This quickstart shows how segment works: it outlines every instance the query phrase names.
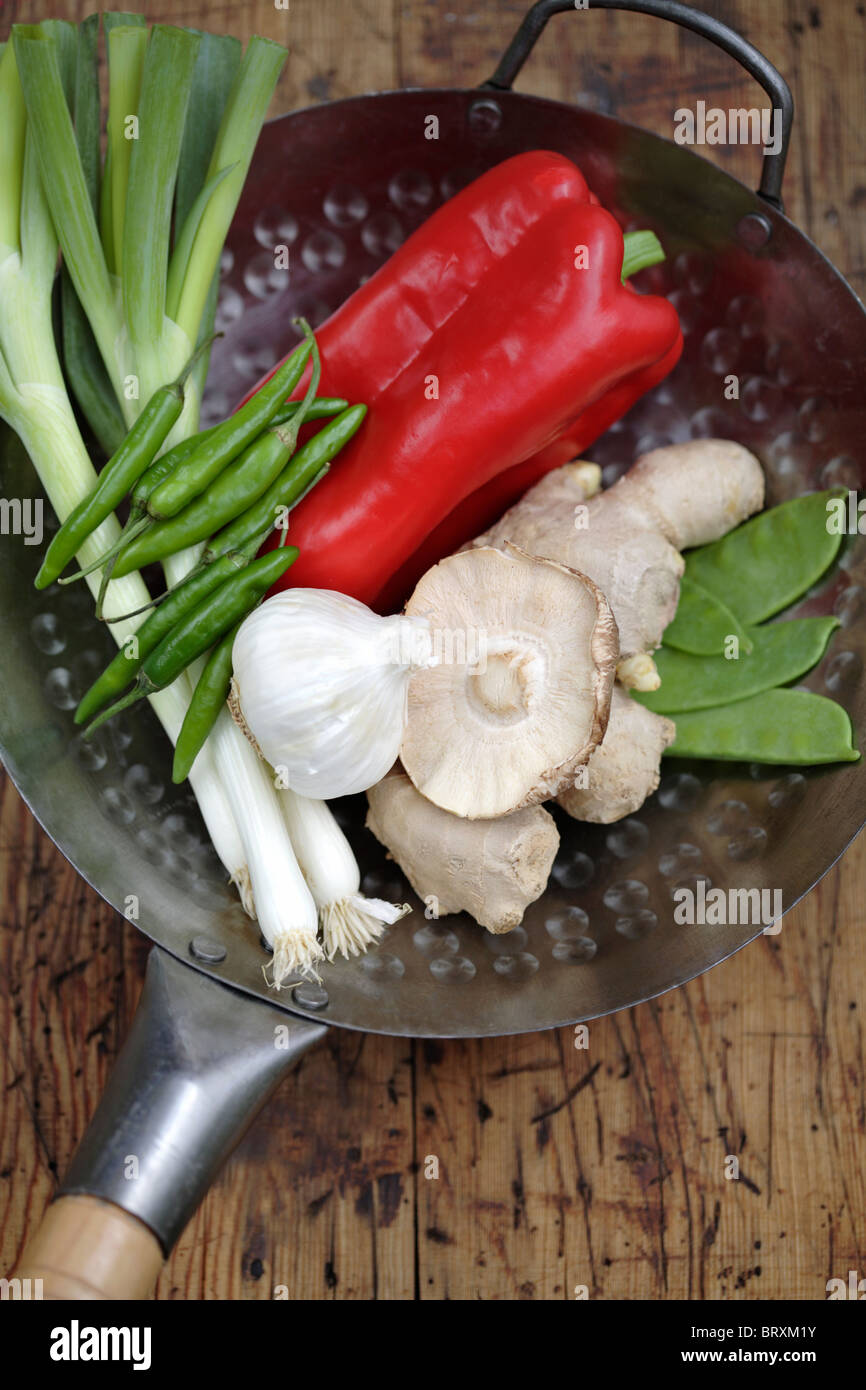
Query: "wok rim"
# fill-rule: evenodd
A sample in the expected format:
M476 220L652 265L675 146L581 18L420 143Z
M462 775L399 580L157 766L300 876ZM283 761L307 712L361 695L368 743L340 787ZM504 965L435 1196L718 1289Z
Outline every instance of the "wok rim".
M866 304L843 274L805 230L783 208L777 208L762 198L758 191L692 147L687 147L627 120L571 103L530 93L481 85L473 87L407 87L368 92L307 105L269 118L264 125L270 127L298 118L358 102L397 98L407 95L460 96L481 99L486 95L492 100L526 101L557 109L572 116L584 115L649 139L673 151L677 156L692 159L745 192L756 201L758 211L764 212L769 218L780 218L790 230L802 238L847 291L861 313L866 317Z

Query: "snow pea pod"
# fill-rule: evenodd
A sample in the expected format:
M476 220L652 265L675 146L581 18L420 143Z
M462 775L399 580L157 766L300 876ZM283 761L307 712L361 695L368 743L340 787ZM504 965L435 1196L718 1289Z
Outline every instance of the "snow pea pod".
M723 653L728 639L732 635L738 638L741 651L752 652L752 643L746 629L722 601L684 574L680 584L679 600L675 616L663 633L663 646L705 657Z
M828 503L843 494L839 488L798 497L761 513L717 541L693 551L686 556L686 576L720 599L746 624L759 623L793 603L830 567L838 552L842 537L829 531Z
M722 655L700 656L662 648L654 654L661 682L658 690L635 696L654 713L677 715L681 712L732 703L772 688L787 685L801 677L821 660L833 631L841 625L833 616L798 619L749 629L753 652L729 659Z
M846 711L834 701L809 691L774 688L735 703L676 715L676 738L663 756L753 762L768 764L812 765L859 760L860 754L853 745L851 721Z

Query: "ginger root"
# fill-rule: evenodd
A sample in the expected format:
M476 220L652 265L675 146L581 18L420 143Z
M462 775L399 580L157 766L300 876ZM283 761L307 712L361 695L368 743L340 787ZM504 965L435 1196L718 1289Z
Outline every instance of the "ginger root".
M588 782L565 790L556 798L568 813L579 819L607 824L633 813L658 786L661 755L675 735L675 726L630 700L622 686L648 690L660 684L651 654L675 614L684 564L680 551L718 539L764 505L764 476L759 462L748 450L729 440L699 440L658 449L642 456L612 488L595 496L594 480L585 463L569 464L547 475L488 532L472 544L501 546L507 539L529 551L561 562L591 577L609 600L619 630L621 654L606 733L580 779Z
M468 820L438 808L421 795L399 766L367 792L369 807L366 825L399 864L416 893L436 918L464 911L494 934L506 933L519 925L527 906L538 898L545 888L560 841L553 817L539 805L490 820Z
M633 814L656 789L660 779L660 764L663 751L674 740L676 729L671 720L653 713L627 695L619 684L614 686L607 729L601 745L595 750L583 772L582 783L559 793L557 803L576 820L608 824Z
M559 561L589 576L607 597L618 625L622 659L654 651L676 610L684 561L679 551L719 538L763 506L764 480L760 463L748 450L729 440L696 440L655 450L641 457L613 487L593 497L587 487L586 463L569 464L547 475L472 546L502 546L508 539L528 552Z

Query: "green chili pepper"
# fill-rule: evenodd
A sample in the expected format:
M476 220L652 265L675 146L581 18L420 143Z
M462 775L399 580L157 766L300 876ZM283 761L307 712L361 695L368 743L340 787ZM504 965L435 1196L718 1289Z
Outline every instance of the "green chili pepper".
M222 422L182 441L155 460L139 480L131 496L132 508L138 512L138 520L146 514L148 497L151 491L197 448L209 440L221 426ZM304 415L304 422L336 416L349 405L344 398L318 397L311 401ZM270 428L291 422L303 405L304 401L291 401L279 410L270 422Z
M115 571L109 562L151 524L147 511L147 502L150 492L202 443L210 438L221 425L215 425L179 443L155 460L141 477L132 492L129 516L116 543L89 566L78 571L72 576L58 582L67 584L85 577L96 569L107 567L97 604L97 616L102 618L102 602L107 584ZM305 412L303 422L332 417L345 410L349 404L344 398L318 397L310 402L309 408ZM277 412L270 424L270 428L291 422L304 405L304 401L292 401ZM144 608L123 616L134 616Z
M821 660L832 632L841 625L836 617L815 617L779 622L748 630L753 646L751 654L699 656L662 648L653 654L662 684L656 691L636 695L640 702L655 713L669 714L678 719L679 713L737 702L765 690L786 685L800 678Z
M111 700L117 697L129 686L146 658L181 619L241 568L245 567L251 556L236 554L202 571L197 571L179 584L166 599L124 644L106 669L83 696L75 714L75 724L83 724Z
M697 655L706 656L724 653L726 643L731 636L737 636L741 650L749 654L752 649L751 639L742 624L722 601L684 574L681 580L677 610L673 620L664 631L663 640L664 646Z
M238 623L214 646L196 686L176 743L173 765L173 782L180 783L186 779L228 696L232 677L232 653L234 641L241 624Z
M149 465L181 414L184 404L184 383L201 351L208 345L203 343L195 352L176 381L158 388L147 403L118 450L105 465L92 492L76 506L51 541L35 582L37 589L43 589L57 578L90 534L109 516Z
M278 511L291 507L324 473L329 463L358 430L367 412L367 406L359 404L348 408L319 431L299 450L268 490L210 540L202 558L208 564L218 557L240 549L258 537L263 541L274 526Z
M727 605L747 625L757 623L789 606L823 575L832 563L841 545L841 536L831 532L828 505L842 494L839 488L791 499L756 516L721 539L691 552L686 559L686 575Z
M148 497L148 513L157 520L175 516L189 503L201 494L226 466L247 448L270 422L300 379L313 348L313 338L306 324L307 337L265 385L243 407L216 429L213 435L184 461L183 467L163 480Z
M810 765L859 760L860 754L853 745L851 721L846 711L834 701L811 692L793 689L776 689L763 692L732 704L676 715L676 740L665 750L665 756L753 762L768 764Z
M316 397L305 412L305 423L319 419L327 418L337 415L348 407L348 401L342 398L328 397ZM303 403L302 401L290 401L269 422L271 426L280 425L292 420Z
M219 426L214 426L181 441L156 459L141 477L131 493L131 505L142 516L146 515L147 500L153 489L196 449L210 438Z
M204 494L194 499L176 516L151 524L145 532L129 540L117 559L115 573L119 578L155 561L163 560L208 537L216 527L224 525L259 496L282 470L292 451L283 434L285 425L269 429L250 444L241 456L218 477Z
M134 703L166 687L179 677L188 665L207 650L252 610L295 560L299 552L296 547L283 547L255 560L239 573L229 578L177 622L140 666L133 690L96 717L84 732L87 737L105 721Z
M105 596L116 565L116 557L149 522L146 512L146 500L152 487L176 467L179 462L196 447L196 442L212 431L206 432L182 441L153 462L139 480L132 492L129 515L115 544L88 566L80 569L71 577L57 581L62 585L71 583L85 577L95 570L101 568L103 572L95 606L96 617L103 621L103 608ZM148 604L124 617L133 617L160 600L153 600Z
M182 441L154 461L136 485L131 497L132 506L139 509L139 517L146 513L149 493L181 462L200 446L209 440L221 426L222 422ZM346 399L330 397L318 397L311 401L304 417L305 422L337 415L348 406ZM304 401L291 401L279 410L269 423L271 428L291 421L303 405Z
M312 403L321 372L318 350L313 339L314 367L307 395L288 423L269 427L252 442L238 459L227 467L211 484L206 491L191 502L177 515L153 524L145 534L130 542L116 562L116 574L120 577L156 560L161 560L207 538L216 529L228 523L266 491L281 473L294 451L307 406Z

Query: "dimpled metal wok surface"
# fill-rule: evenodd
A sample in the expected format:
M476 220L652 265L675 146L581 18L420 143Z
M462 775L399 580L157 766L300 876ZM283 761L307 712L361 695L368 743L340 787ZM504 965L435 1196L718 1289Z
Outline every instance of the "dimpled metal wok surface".
M807 238L745 188L691 152L605 117L519 94L428 90L354 98L282 118L265 128L225 255L214 358L203 423L218 419L295 340L291 317L301 312L318 325L431 212L475 175L512 154L541 146L574 158L601 199L626 227L654 227L666 245L667 262L639 282L672 297L685 330L685 357L671 377L590 451L611 483L640 452L658 444L714 435L737 439L758 453L766 471L770 504L817 487L862 485L860 451L866 428L862 374L866 353L866 317L851 291ZM668 760L658 793L633 817L610 827L583 826L556 813L563 840L548 889L515 932L495 939L464 916L432 921L364 826L364 797L334 805L359 857L367 892L413 903L414 909L367 957L323 968L323 988L301 983L274 1001L324 1022L382 1032L424 1036L486 1035L546 1028L622 1008L688 980L745 944L760 927L675 925L672 890L702 878L716 887L780 889L786 910L817 881L860 829L866 797L866 763L804 771ZM189 789L172 787L170 748L150 710L140 706L110 724L87 746L73 732L72 712L78 697L113 649L82 586L39 594L32 587L40 550L9 540L0 574L0 737L5 764L36 816L72 863L100 893L170 952L244 991L274 1000L263 981L260 936L225 885ZM800 613L836 612L843 624L807 686L842 701L859 731L866 728L866 570L863 541L853 537L833 572L796 609ZM2 488L6 497L40 495L30 464L8 434L2 440ZM274 247L288 246L290 271L275 269ZM739 399L725 400L726 375L739 378ZM439 139L425 139L425 118L438 117Z

